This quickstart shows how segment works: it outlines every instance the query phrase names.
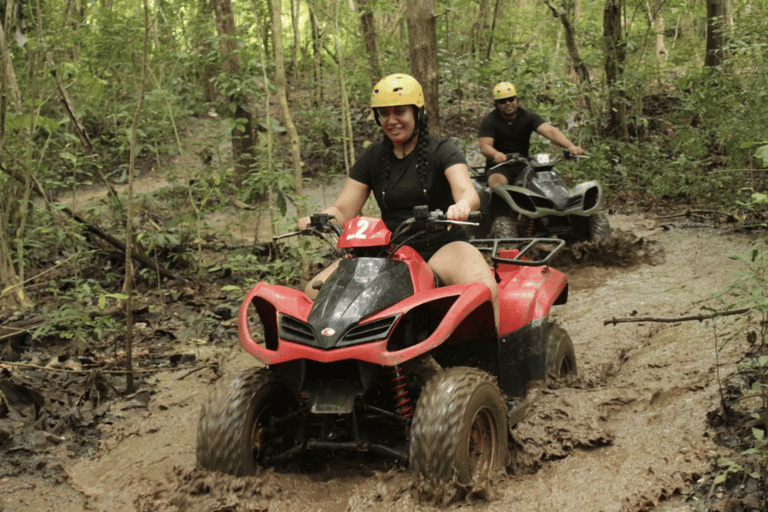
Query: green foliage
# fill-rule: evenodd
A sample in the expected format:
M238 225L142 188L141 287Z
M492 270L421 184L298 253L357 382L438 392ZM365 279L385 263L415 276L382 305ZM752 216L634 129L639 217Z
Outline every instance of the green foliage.
M751 386L745 392L745 396L753 399L741 401L755 419L768 417L768 297L765 292L768 286L768 236L754 240L747 255L730 255L731 259L741 262L744 268L735 273L735 280L724 289L712 296L723 302L728 310L745 308L750 312L739 319L737 331L728 338L728 342L743 336L752 347L746 360L739 365L740 372L748 376ZM765 430L753 428L753 445L742 454L750 456L763 473L768 469L768 445L765 438ZM739 471L747 472L753 478L759 478L759 472L746 471L742 466L726 460L727 470L717 478L723 482L729 473ZM750 320L757 316L757 321Z
M37 339L54 336L58 338L84 343L104 341L108 337L123 333L125 329L124 322L118 320L112 315L104 315L100 314L108 304L114 304L116 300L123 300L128 298L122 294L106 292L96 281L75 277L65 277L50 283L46 293L56 299L52 307L44 309L39 313L50 321L35 329L33 337Z
M228 254L225 260L208 268L209 273L223 272L229 274L243 277L245 285L249 287L260 281L288 286L300 284L301 278L301 261L320 261L323 256L319 248L306 238L297 243L293 244L281 244L278 248L278 256L269 259L246 250L233 251ZM237 292L241 295L248 290L226 286L222 290L230 293Z

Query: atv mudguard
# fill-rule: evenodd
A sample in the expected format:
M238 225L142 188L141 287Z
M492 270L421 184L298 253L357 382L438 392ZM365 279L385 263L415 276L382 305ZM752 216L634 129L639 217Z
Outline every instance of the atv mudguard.
M573 215L587 217L596 212L601 206L603 194L600 185L595 181L587 181L577 185L570 190L572 199L567 208L563 210L548 208L544 205L550 203L549 199L523 187L512 185L493 185L488 209L497 207L496 202L500 201L514 211L528 218L539 218L549 216L566 216Z
M278 285L272 285L260 282L245 297L238 316L239 338L242 347L266 365L277 364L299 359L309 359L320 362L332 362L353 359L386 366L393 366L412 359L435 348L451 338L455 341L464 341L468 338L495 337L491 293L487 286L479 282L448 286L425 291L401 301L365 319L361 324L372 324L378 320L395 317L395 324L388 332L390 337L378 341L325 350L278 338L279 315L286 315L306 323L312 303L303 293ZM403 349L390 351L387 344L405 315L419 306L433 306L442 310L447 308L440 322L427 338L416 344ZM264 344L259 344L253 337L248 317L251 307L255 307L264 330Z

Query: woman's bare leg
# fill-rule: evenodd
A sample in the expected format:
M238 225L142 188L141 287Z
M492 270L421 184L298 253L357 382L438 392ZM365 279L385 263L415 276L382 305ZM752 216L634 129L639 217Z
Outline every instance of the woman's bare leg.
M479 282L486 284L492 293L494 316L497 333L500 323L500 311L498 299L498 286L492 271L482 254L476 247L466 242L458 241L444 246L433 255L427 263L445 285Z

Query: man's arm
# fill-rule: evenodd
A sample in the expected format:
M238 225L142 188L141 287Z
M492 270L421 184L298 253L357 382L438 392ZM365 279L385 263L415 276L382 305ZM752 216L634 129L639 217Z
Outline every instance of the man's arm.
M492 160L496 163L504 163L507 159L505 154L498 151L493 147L494 141L495 139L491 137L479 137L479 148L481 152L487 159Z
M555 144L569 151L575 155L584 155L584 150L580 147L575 145L558 129L549 123L544 123L537 128L537 132Z

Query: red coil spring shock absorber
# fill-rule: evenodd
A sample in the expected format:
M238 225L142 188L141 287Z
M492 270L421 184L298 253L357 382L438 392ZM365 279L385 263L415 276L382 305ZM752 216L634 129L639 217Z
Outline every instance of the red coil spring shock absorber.
M393 399L395 404L395 408L403 417L408 418L412 417L414 408L411 404L411 400L407 388L404 374L400 365L397 365L392 367L389 373L391 378L391 388L393 395Z
M533 238L535 234L536 226L536 219L530 219L529 222L527 229L527 237L529 238Z

